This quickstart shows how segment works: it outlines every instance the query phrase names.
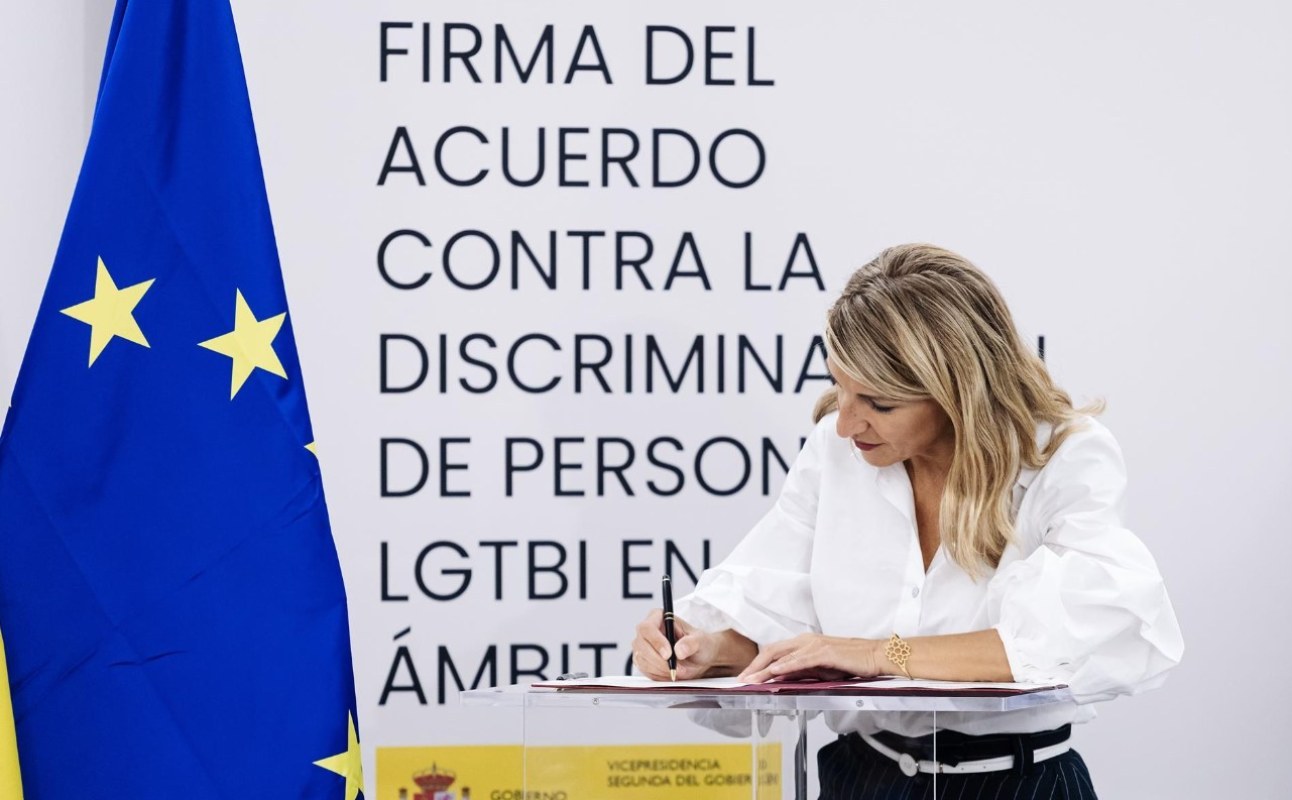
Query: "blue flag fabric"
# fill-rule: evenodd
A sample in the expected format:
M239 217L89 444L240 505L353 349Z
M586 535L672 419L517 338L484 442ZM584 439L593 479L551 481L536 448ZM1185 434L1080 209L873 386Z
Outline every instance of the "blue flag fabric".
M118 0L89 144L50 278L0 438L0 625L7 649L21 767L28 800L74 798L331 798L353 800L361 792L346 600L326 510L231 11L227 0Z

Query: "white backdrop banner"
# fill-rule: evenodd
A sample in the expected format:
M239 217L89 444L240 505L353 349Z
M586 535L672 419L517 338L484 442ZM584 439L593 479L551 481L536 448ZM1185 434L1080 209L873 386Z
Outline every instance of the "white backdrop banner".
M811 402L829 384L819 332L823 308L858 259L849 225L834 224L842 198L819 191L839 162L818 152L841 145L843 105L825 106L807 90L832 69L818 29L785 8L733 10L718 20L690 13L589 15L585 9L483 14L476 8L429 20L410 5L368 12L351 26L353 48L363 57L353 111L338 121L354 144L338 154L351 174L329 194L352 211L327 237L355 272L337 289L333 318L359 348L350 436L322 450L332 492L337 463L352 476L336 504L338 537L366 570L351 570L369 744L491 742L500 736L495 720L457 707L459 690L576 672L614 674L628 671L632 624L658 601L660 576L670 571L683 592L769 504L810 425Z

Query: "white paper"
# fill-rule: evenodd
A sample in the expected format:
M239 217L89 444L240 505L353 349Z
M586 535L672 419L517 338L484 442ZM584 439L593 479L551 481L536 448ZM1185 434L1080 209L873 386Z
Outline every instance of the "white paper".
M549 688L595 687L606 687L632 689L688 688L711 690L736 689L752 684L729 677L696 679L687 681L658 681L642 676L602 676L597 677L533 683L532 687Z

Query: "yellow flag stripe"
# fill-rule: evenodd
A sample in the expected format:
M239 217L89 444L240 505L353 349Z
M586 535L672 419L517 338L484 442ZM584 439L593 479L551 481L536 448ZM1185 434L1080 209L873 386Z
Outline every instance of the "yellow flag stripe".
M0 797L22 799L22 792L11 700L7 676L7 667L4 654L3 640L0 636Z

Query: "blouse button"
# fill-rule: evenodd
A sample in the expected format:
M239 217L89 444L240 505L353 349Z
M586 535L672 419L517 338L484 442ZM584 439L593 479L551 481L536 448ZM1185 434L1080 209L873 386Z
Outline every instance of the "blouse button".
M920 593L920 587L913 587L911 591L911 598L917 598Z

